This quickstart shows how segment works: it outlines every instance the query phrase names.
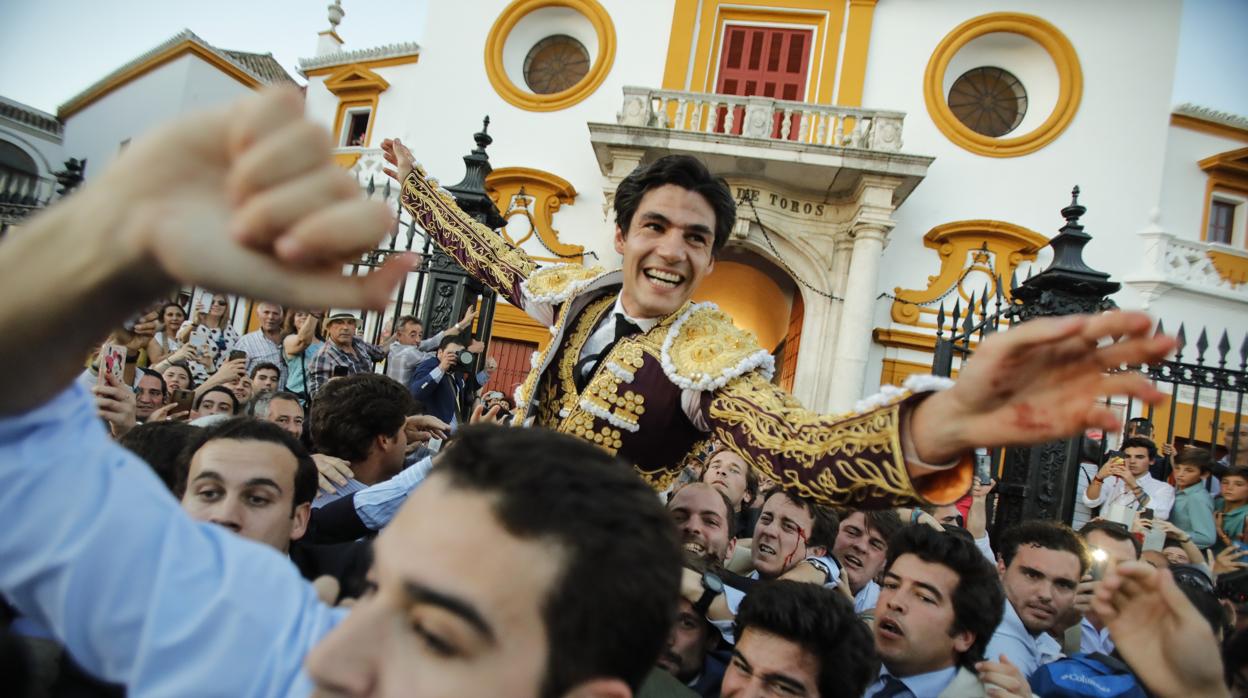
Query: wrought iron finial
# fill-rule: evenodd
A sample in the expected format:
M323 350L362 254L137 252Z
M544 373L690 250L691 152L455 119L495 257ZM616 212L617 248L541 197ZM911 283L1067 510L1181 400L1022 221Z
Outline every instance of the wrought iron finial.
M1083 227L1079 223L1080 217L1086 212L1086 208L1078 203L1078 197L1080 193L1080 188L1076 185L1072 190L1071 194L1072 198L1070 205L1062 209L1061 213L1066 220L1067 225L1061 230L1082 231Z
M473 135L477 147L472 153L485 155L485 148L492 144L493 138L488 133L488 128L490 120L487 114L483 119L483 123L482 130Z

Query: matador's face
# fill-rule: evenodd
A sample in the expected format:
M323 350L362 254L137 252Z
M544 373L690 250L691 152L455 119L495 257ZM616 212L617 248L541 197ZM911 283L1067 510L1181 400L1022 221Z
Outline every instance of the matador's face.
M684 305L703 278L712 271L715 216L713 209L702 195L673 184L668 184L647 191L643 196L626 232L616 226L615 250L623 256L623 285L622 298L625 311L635 318L662 318L674 312Z

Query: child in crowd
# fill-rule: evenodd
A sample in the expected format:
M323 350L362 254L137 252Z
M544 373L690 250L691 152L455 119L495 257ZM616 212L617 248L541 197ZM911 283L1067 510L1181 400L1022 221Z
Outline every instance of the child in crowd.
M1211 547L1216 541L1216 530L1213 499L1205 487L1205 480L1212 471L1213 461L1211 453L1204 448L1186 447L1174 458L1173 473L1176 492L1175 502L1171 512L1170 522L1188 534L1196 546L1202 550Z
M1245 517L1248 513L1248 468L1237 468L1229 469L1220 479L1222 493L1215 501L1215 520L1217 524L1217 534L1219 541L1214 549L1219 550L1236 542L1245 542Z

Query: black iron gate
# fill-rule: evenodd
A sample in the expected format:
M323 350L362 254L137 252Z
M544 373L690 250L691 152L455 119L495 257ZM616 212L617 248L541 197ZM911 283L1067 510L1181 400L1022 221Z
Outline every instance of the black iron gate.
M973 294L964 310L959 299L947 316L942 305L937 314L937 333L932 370L934 375L949 376L956 365L971 359L976 344L995 331L1032 318L1104 311L1117 307L1108 297L1120 287L1104 273L1091 269L1082 261L1082 248L1092 239L1078 222L1086 209L1078 204L1078 187L1074 189L1071 204L1061 211L1067 223L1049 243L1055 254L1047 269L1019 283L1011 277L1009 296L1003 294L999 276L993 289L985 288L978 298ZM1229 330L1222 330L1215 357L1209 354L1208 331L1202 328L1192 358L1183 324L1176 335L1180 345L1174 358L1149 366L1125 366L1120 369L1142 372L1170 397L1165 409L1165 428L1154 424L1157 444L1194 445L1212 450L1214 457L1228 464L1248 466L1248 435L1243 412L1248 380L1248 332L1244 336L1235 358ZM1078 492L1082 437L1019 448L995 449L988 453L998 485L998 501L989 518L993 535L1022 520L1038 518L1070 522ZM1105 403L1125 420L1141 417L1152 422L1159 408L1130 401L1117 405L1108 397ZM1101 435L1099 453L1106 453L1108 435ZM1200 414L1211 412L1208 425L1200 424ZM1186 409L1190 415L1179 421L1179 413ZM1156 333L1165 332L1160 321Z

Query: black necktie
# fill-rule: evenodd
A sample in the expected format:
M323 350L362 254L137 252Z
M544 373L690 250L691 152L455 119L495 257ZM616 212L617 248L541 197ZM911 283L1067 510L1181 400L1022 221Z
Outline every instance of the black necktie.
M874 694L873 698L914 698L914 694L902 681L893 676L885 674L881 677L884 683L882 688Z
M622 338L640 333L640 328L621 314L617 313L612 315L615 325L614 339L598 353L589 355L581 359L574 367L574 379L578 393L583 391L599 362L608 355L613 348Z

